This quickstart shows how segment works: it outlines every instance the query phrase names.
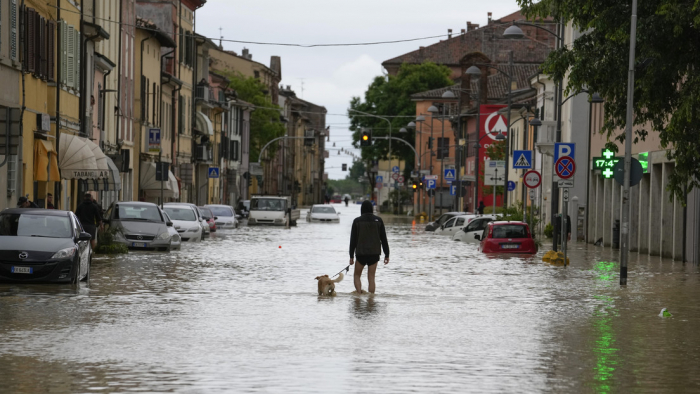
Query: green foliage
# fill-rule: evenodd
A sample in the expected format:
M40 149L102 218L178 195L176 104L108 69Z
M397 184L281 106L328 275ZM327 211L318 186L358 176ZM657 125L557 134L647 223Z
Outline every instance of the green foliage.
M346 179L358 181L359 177L365 176L365 170L366 172L365 166L363 162L359 160L353 162L352 166L350 166L348 173L346 176Z
M634 88L634 142L645 139L650 133L658 134L661 146L667 150L667 157L676 162L667 189L683 201L687 190L700 186L700 130L697 126L700 100L700 75L697 71L699 62L697 57L700 19L700 4L697 0L684 2L673 0L650 0L639 2L637 20L635 83ZM559 79L568 72L567 94L584 90L599 93L605 100L605 118L602 131L612 140L624 141L624 129L626 122L626 108L631 15L630 0L517 0L525 16L530 19L552 15L572 22L575 27L587 33L577 39L574 44L552 52L543 66L545 72Z
M114 242L114 237L118 230L114 227L110 227L108 230L100 232L98 238L98 242L95 249L95 253L100 254L123 254L128 253L128 249L126 245L118 242Z
M283 136L285 132L285 126L280 120L280 111L274 108L280 108L273 103L269 94L267 93L268 87L254 77L245 77L238 73L229 72L225 76L230 80L229 87L235 90L239 98L256 106L255 110L251 113L250 128L250 162L258 162L260 151L264 145L273 139ZM266 157L273 157L277 146L273 143L266 151Z
M377 76L365 93L364 101L359 97L353 97L350 103L350 108L372 114L395 116L406 116L390 118L392 129L392 136L403 138L414 146L415 136L415 130L408 130L408 133L400 135L399 130L416 117L416 108L415 103L411 101L411 95L416 93L448 86L453 84L449 77L450 69L445 66L427 62L419 65L411 64L403 64L396 76ZM373 137L389 135L389 124L382 119L370 117L349 110L348 115L351 120L350 128L353 132L353 144L358 147L362 128L371 128ZM362 154L363 160L388 159L388 140L375 140L372 147L362 147ZM413 168L415 154L411 148L402 143L392 142L392 157L405 161L407 168Z
M554 229L552 224L550 223L548 223L545 227L544 231L544 235L548 238L552 238L553 236L553 231Z

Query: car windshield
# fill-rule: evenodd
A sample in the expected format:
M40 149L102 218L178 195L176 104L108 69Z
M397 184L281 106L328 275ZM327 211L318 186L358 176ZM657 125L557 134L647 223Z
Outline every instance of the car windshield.
M453 214L444 214L438 218L436 222L439 225L441 225L445 223L445 222L456 215Z
M495 225L493 231L493 238L527 238L527 231L526 226L522 225Z
M197 221L196 216L193 210L189 207L183 208L169 207L165 206L164 210L170 217L172 220L187 221Z
M213 216L212 211L207 208L201 207L199 209L202 216L205 220L209 220L209 219L213 218L214 214Z
M268 199L262 198L260 199L255 199L251 200L251 211L284 211L286 203L283 199Z
M127 205L121 204L117 206L115 219L126 221L145 221L164 222L157 207L155 206Z
M336 212L333 207L321 206L317 206L312 208L312 213L318 213L331 214L335 214Z
M2 214L0 217L0 236L19 236L34 237L57 238L71 238L72 234L70 221L68 217L51 216L18 214Z
M219 217L230 217L234 216L234 215L233 211L229 208L225 207L209 207L209 209L213 214L214 216Z

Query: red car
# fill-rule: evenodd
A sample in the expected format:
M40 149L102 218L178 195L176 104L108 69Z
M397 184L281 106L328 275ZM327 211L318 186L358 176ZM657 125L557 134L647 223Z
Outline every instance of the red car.
M482 235L475 234L474 238L481 241L479 248L483 253L506 253L533 254L537 253L537 247L530 232L528 224L524 222L506 221L496 221L488 223Z
M212 211L208 208L202 207L198 207L202 215L203 219L205 219L209 226L210 230L210 232L216 232L216 225L215 221L216 217L213 215Z

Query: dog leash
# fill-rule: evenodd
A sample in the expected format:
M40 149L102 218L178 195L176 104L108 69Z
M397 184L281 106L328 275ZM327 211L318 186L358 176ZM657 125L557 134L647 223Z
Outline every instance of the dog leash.
M349 265L347 266L339 272L332 277L330 278L335 278L333 277L337 276L344 271L347 273L348 271L349 273L349 268L350 266Z

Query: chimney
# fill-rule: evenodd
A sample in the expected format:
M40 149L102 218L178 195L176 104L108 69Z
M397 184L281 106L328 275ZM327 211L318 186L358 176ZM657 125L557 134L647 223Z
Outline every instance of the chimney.
M472 31L472 23L469 21L467 21L467 31Z
M242 57L246 59L249 59L249 50L247 48L243 48L242 53Z
M420 46L419 49L419 53L422 57L424 53L424 48L426 47Z
M291 91L291 85L287 85L287 90Z
M466 29L461 29L461 35L464 35L466 31Z
M478 29L480 25L478 24L473 24L472 27L473 30L477 30Z
M492 12L488 12L488 16L487 20L488 18L488 23L490 24L492 20Z
M448 39L451 39L452 37L452 29L448 29Z

